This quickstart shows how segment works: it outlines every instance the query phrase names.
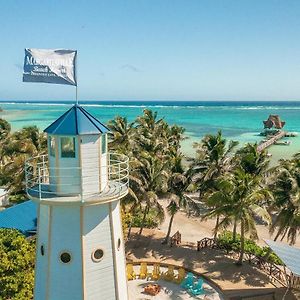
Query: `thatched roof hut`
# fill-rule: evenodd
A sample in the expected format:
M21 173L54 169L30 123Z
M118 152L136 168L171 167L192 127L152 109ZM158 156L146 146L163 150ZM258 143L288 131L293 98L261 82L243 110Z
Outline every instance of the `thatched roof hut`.
M281 129L284 127L284 126L286 122L280 120L280 119L279 115L269 115L269 116L268 120L264 121L263 120L264 128L272 129L270 128Z

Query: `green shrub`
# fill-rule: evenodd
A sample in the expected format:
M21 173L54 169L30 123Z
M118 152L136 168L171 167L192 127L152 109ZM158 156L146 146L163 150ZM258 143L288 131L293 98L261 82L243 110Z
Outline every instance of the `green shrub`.
M240 251L240 235L238 234L236 235L236 239L237 240L233 241L233 236L232 232L226 231L225 231L218 235L217 242L219 246L227 251L233 251L237 252ZM249 239L245 239L245 253L252 254L258 257L262 257L268 252L269 248L270 247L261 247L255 243L255 241ZM268 261L272 262L276 264L282 265L283 263L280 259L276 254L272 252L270 256L268 257Z
M16 230L12 229L0 229L0 299L33 299L34 272L35 246L33 240L28 240L20 233Z
M159 224L159 219L155 210L151 209L150 209L148 214L147 214L144 226L146 228L156 228ZM141 227L143 218L143 211L140 211L136 213L132 217L132 227Z

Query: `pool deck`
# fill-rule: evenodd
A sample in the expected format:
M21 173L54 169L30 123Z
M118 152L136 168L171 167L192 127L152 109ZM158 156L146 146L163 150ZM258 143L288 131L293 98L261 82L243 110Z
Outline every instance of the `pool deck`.
M222 251L214 249L203 249L197 252L194 244L184 243L177 247L171 247L161 244L164 237L164 233L158 230L145 229L139 241L136 237L136 230L133 229L133 236L126 244L126 254L128 262L158 262L172 264L176 266L182 266L188 269L193 270L202 275L207 281L211 283L213 287L221 291L225 299L241 299L238 297L245 296L275 293L274 297L268 296L259 299L281 299L287 289L278 283L273 283L267 275L255 267L246 263L241 266L237 266L235 258L225 255ZM297 299L290 292L285 298L285 300L293 300Z

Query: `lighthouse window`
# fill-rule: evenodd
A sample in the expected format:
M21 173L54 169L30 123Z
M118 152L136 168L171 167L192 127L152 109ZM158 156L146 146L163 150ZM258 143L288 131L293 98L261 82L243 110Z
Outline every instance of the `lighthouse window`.
M55 155L55 139L54 137L50 137L50 156L54 157Z
M70 253L66 252L63 252L62 254L61 252L60 259L63 263L69 263L71 261L71 257Z
M62 137L61 140L61 157L70 158L75 158L75 138L71 137Z
M105 134L101 136L101 153L104 154L106 153L106 134Z
M94 262L98 262L102 259L104 255L104 251L101 249L96 249L92 254L92 259Z

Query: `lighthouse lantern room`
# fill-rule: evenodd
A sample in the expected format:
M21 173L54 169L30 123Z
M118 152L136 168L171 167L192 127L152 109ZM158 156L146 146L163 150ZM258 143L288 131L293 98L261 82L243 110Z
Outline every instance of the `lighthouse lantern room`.
M128 300L127 291L124 246L121 222L119 200L128 193L128 157L108 152L107 147L107 136L109 129L79 105L74 105L46 129L48 144L48 155L43 155L27 160L25 168L27 194L34 201L38 202L38 225L36 255L35 286L34 295L36 300L60 300L107 299Z

